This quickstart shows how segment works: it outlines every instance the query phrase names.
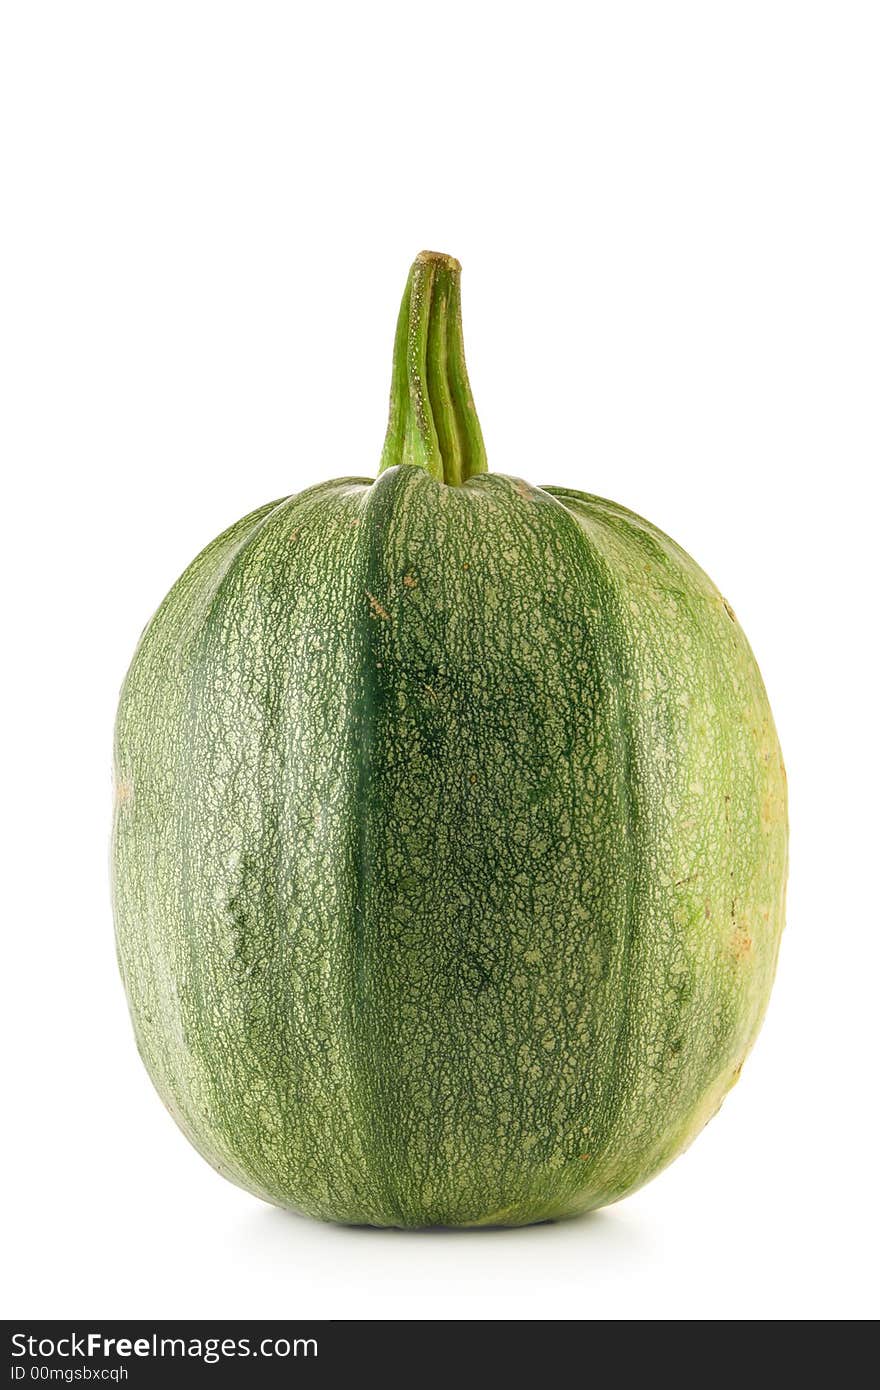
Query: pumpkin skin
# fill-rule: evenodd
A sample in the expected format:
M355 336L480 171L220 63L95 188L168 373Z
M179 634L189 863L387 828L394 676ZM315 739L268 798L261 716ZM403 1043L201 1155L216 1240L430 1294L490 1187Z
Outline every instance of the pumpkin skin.
M139 1049L157 1090L191 1143L226 1177L269 1201L340 1222L398 1226L523 1224L572 1215L623 1197L673 1160L720 1106L758 1032L772 984L783 917L787 846L785 774L769 705L753 655L731 609L695 562L651 524L606 500L481 471L453 486L407 461L379 474L325 483L248 515L207 547L177 582L144 634L123 688L117 724L113 874L118 953Z

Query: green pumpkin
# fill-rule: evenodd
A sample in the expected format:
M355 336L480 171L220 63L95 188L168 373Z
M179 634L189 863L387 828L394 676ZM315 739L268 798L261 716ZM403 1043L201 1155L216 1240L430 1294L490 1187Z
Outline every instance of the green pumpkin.
M336 1221L396 1226L523 1224L572 1215L621 1198L657 1173L691 1142L737 1078L768 1003L783 922L787 848L785 772L757 663L730 606L687 553L645 520L601 498L489 472L464 366L457 261L425 252L411 270L396 337L389 429L379 477L332 480L252 512L207 546L172 589L144 634L125 682L117 721L114 891L118 954L140 1052L159 1093L189 1140L225 1176L266 1200Z

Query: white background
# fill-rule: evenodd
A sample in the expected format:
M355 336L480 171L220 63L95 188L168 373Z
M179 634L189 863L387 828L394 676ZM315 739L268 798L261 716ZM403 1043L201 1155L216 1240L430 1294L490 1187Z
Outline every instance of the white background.
M875 1314L877 1123L877 494L880 343L880 17L873 3L751 3L463 4L63 3L6 0L0 21L3 545L3 973L7 1316L297 1316L675 1319L854 1318ZM221 528L258 504L332 475L373 472L382 442L394 321L409 261L423 245L463 260L465 330L474 391L494 469L610 495L668 529L713 575L750 635L774 705L790 775L792 843L789 919L770 1016L740 1085L690 1152L637 1197L589 1219L516 1232L402 1234L333 1228L274 1210L221 1181L179 1136L140 1068L116 971L107 883L111 732L117 691L141 627L186 562Z

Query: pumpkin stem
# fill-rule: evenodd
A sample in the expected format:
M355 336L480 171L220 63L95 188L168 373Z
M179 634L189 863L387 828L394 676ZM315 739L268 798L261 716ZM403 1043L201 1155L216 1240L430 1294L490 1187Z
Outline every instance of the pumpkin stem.
M379 471L401 464L422 467L438 480L454 486L487 469L485 448L470 389L465 360L461 321L460 284L460 262L442 253L423 251L418 255L410 271L400 311L395 340L388 426Z

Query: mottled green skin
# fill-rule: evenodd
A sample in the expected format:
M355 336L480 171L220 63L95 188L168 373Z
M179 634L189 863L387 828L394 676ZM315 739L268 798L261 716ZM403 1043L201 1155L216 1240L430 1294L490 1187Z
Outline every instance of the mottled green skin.
M224 1175L268 1200L338 1221L406 1226L527 1223L576 1213L623 1197L676 1157L720 1105L757 1033L771 987L783 917L786 846L785 773L762 681L734 614L692 559L651 525L609 502L488 473L453 488L404 466L369 480L336 480L251 514L207 547L175 586L145 633L124 686L118 721L114 883L119 956L141 1053L158 1090L188 1138Z

